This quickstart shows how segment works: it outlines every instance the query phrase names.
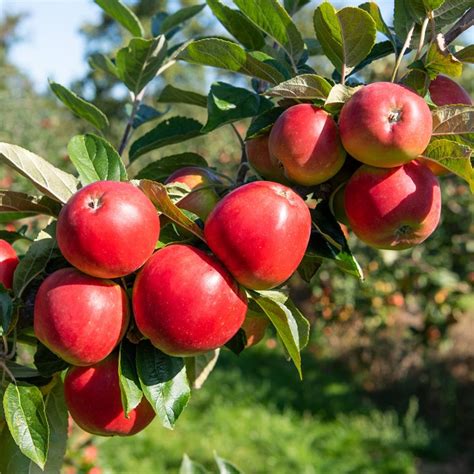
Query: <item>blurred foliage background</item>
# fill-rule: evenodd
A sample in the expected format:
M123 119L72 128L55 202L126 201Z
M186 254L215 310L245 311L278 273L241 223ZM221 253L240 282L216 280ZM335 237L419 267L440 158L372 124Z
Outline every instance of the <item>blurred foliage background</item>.
M93 439L75 428L64 473L160 473L177 472L183 452L211 469L214 450L248 473L471 473L474 465L474 250L473 229L474 202L466 185L454 176L441 177L444 201L441 226L425 244L410 251L396 252L371 250L351 236L350 243L367 276L363 284L325 263L308 288L297 276L289 283L293 296L313 324L311 341L303 360L304 382L300 382L294 369L287 363L272 333L258 346L237 357L226 352L203 389L196 393L188 410L173 433L155 424L133 439ZM14 42L21 16L7 16L0 24L0 140L18 144L65 168L70 168L65 146L73 135L84 131L84 125L69 114L50 94L37 94L26 75L9 62L9 49ZM100 106L112 120L111 142L118 145L123 128L128 99L121 88L100 72L88 71L72 85L74 90ZM229 126L204 137L155 152L139 160L141 165L177 150L198 152L219 168L234 173L240 157L239 144ZM96 52L111 53L122 44L124 31L104 15L98 23L82 27L87 56ZM165 73L165 82L206 94L200 86L214 79L213 72L187 64L179 64ZM134 9L146 24L155 12L197 4L193 1L139 0ZM205 34L222 34L206 9L179 34L184 38ZM372 63L365 79L369 81L389 79L392 58ZM0 188L25 190L26 182L3 167L0 171ZM474 71L466 68L461 83L473 95ZM200 109L176 105L173 111L203 119ZM330 74L328 63L316 56L313 66L319 73ZM146 100L152 106L164 83L157 80ZM308 16L301 13L296 18L303 30L311 34ZM235 82L237 78L221 73L216 78ZM25 222L33 233L37 223L29 220ZM240 123L237 128L243 135L248 124Z

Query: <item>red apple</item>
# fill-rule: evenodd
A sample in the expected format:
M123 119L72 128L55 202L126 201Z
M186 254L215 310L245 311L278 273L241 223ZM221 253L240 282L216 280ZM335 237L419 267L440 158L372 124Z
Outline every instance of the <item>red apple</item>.
M122 406L118 372L118 358L116 354L112 355L92 367L71 367L68 371L64 380L65 396L67 407L73 419L81 428L90 433L103 436L111 436L115 435L124 436L133 435L144 429L154 418L155 414L151 406L144 397L139 405L129 413L129 418L126 417Z
M5 288L9 289L12 288L13 279L13 275L16 268L19 262L17 255L14 249L8 242L4 240L0 240L0 284L3 284Z
M329 201L330 209L337 221L347 226L349 223L346 213L344 203L344 197L346 184L342 184L334 191L330 197Z
M156 347L167 354L177 356L190 356L215 349L225 344L239 329L245 317L247 306L246 296L222 265L215 258L196 248L185 245L171 245L157 251L149 260L137 276L133 290L133 306L137 327L151 342Z
M256 181L237 188L222 199L209 216L204 229L205 238L210 248L239 282L247 288L260 290L272 288L286 281L294 272L303 258L309 240L311 228L311 219L309 210L304 201L291 189L283 185L267 181Z
M53 352L70 364L82 366L92 365L102 360L109 355L123 337L129 321L129 313L126 293L118 284L108 280L101 280L82 273L72 268L65 268L56 271L45 279L37 292L34 309L34 331L38 339Z
M269 320L261 316L252 315L250 311L246 316L245 320L241 328L245 333L246 339L246 343L245 348L251 347L257 344L264 338L266 330L269 324Z
M369 245L377 248L399 250L409 248L422 242L436 229L440 219L441 201L440 189L438 180L428 168L416 162L416 160L402 166L389 169L371 167L366 165L359 168L348 182L345 192L345 208L350 225L356 236Z
M197 167L185 167L176 171L168 177L165 184L176 183L181 183L187 185L192 192L183 198L177 203L178 207L189 211L197 215L201 220L205 221L207 217L220 199L215 189L209 186L222 184L216 175L209 169Z
M293 182L307 186L318 184L328 180L340 170L344 162L346 154L341 144L337 126L330 114L311 104L298 104L287 109L277 120L271 130L269 141L269 150L272 157L283 164L286 177Z
M62 254L75 267L87 274L101 278L115 278L127 275L140 268L152 254L159 236L160 224L157 212L150 200L137 188L130 183L110 181L98 181L87 186L75 193L61 211L57 223L57 241Z
M429 90L433 103L439 106L454 104L472 105L471 97L465 89L457 83L445 75L439 75L430 83Z
M384 82L368 84L356 92L343 107L339 119L339 126L342 142L348 153L361 162L374 166L385 168L396 167L412 160L424 151L430 141L432 129L432 117L429 107L423 99L406 87L400 85Z
M272 156L269 151L269 136L265 135L247 141L245 145L247 157L250 164L257 173L263 178L277 182L285 183L287 182L282 165L274 158Z

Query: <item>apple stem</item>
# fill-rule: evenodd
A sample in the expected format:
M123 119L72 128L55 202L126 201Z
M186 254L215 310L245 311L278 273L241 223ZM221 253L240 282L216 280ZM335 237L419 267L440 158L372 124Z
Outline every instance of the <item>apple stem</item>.
M242 184L244 181L249 168L248 165L248 160L245 145L245 143L240 134L233 123L230 124L234 131L239 141L241 148L241 158L239 167L237 173L236 184Z
M424 45L426 32L428 25L430 21L430 16L432 15L427 15L424 20L421 29L420 37L418 46L417 51L415 57L415 61L419 59Z
M414 32L415 27L415 23L412 23L411 27L408 33L402 48L398 57L392 74L391 81L392 83L396 82L397 76L398 71L401 64L401 62L405 53L409 46Z
M120 143L118 152L121 157L125 148L131 135L133 123L134 119L145 93L145 88L143 88L134 98L132 109L130 116L128 120Z

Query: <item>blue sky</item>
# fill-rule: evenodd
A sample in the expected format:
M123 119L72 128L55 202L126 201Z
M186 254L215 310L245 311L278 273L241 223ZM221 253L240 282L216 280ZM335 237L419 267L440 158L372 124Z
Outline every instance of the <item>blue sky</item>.
M97 21L100 9L92 0L0 0L0 16L9 13L17 13L24 12L28 15L22 26L21 30L23 41L13 48L11 55L11 60L24 71L29 74L38 90L45 90L48 78L67 85L74 79L82 76L87 65L84 56L84 41L78 30L84 23ZM391 21L391 12L393 0L378 0L387 21ZM363 0L340 0L334 2L338 7L344 5L356 5ZM472 43L473 32L464 34L469 36Z

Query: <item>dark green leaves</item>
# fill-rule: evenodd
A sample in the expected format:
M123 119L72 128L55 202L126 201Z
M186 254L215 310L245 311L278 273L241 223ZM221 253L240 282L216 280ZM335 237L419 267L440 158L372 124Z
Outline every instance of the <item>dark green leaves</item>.
M58 83L50 82L50 88L59 99L77 116L86 120L96 128L100 130L108 127L109 123L105 114L93 104L80 97L76 94Z
M152 24L152 32L155 37L161 34L171 36L178 26L192 18L201 11L206 6L204 4L182 8L173 14L169 15L165 13L159 13L153 17Z
M208 108L208 120L202 131L206 134L225 124L233 122L260 114L272 108L272 103L267 99L246 89L234 86L221 82L217 82L212 85L209 93L207 102Z
M144 30L137 16L123 3L119 0L94 0L107 14L117 21L134 36L144 36Z
M260 115L253 120L247 131L246 135L245 140L249 140L256 137L268 134L278 117L282 114L285 109L282 107L275 107Z
M130 411L131 411L138 406L142 399L143 395L138 377L135 360L136 354L136 346L124 339L120 345L119 360L119 383L120 387L122 404L127 418Z
M210 66L227 70L258 78L273 84L278 84L286 79L278 69L272 65L270 61L261 60L248 53L239 45L230 41L214 38L208 38L194 41L178 54L178 59L192 63Z
M194 92L181 89L176 87L172 85L166 85L159 96L157 101L160 103L179 103L193 105L206 108L207 104L207 99L204 95Z
M12 321L13 311L13 303L11 298L6 290L0 285L0 336L7 334L10 327Z
M61 207L58 202L46 197L30 196L26 194L14 191L0 190L0 211L1 215L6 214L14 215L17 214L26 217L37 214L44 214L56 217L60 211ZM14 220L14 218L7 218L10 220Z
M56 373L60 372L69 367L68 363L61 359L42 344L38 342L36 351L34 357L34 364L41 376L46 377L50 377Z
M120 157L112 145L102 138L92 134L86 134L73 137L68 144L68 149L69 157L79 173L81 184L86 185L96 181L102 180L123 181L127 180L127 176L124 165Z
M131 145L130 152L130 161L132 162L140 156L152 150L165 146L185 141L200 135L201 133L202 124L194 119L183 117L172 117L161 122L153 129L138 139Z
M385 22L383 18L380 10L378 6L375 2L367 2L360 5L359 4L359 8L367 11L374 21L377 31L383 34L388 38L391 43L395 52L397 48L396 41L390 29Z
M34 462L43 469L45 465L48 453L49 443L49 430L43 397L38 387L26 385L17 385L10 383L5 391L3 402L3 406L6 420L10 433L23 454Z
M142 103L139 107L133 119L132 126L135 129L148 122L159 118L164 115L168 111L161 112L152 107Z
M166 56L166 41L164 35L157 38L148 40L141 38L133 38L128 45L118 51L115 64L118 76L135 95L139 93L156 75Z
M303 74L281 83L265 92L265 95L296 99L326 99L326 98L331 90L332 86L327 80L322 77L315 74Z
M278 1L274 0L260 0L257 2L253 0L234 0L234 2L245 15L257 26L266 33L277 43L281 46L283 50L287 53L291 60L297 63L304 51L305 45L300 33L293 22L291 18Z
M352 7L346 7L337 12L331 4L324 2L315 10L313 19L315 31L318 39L326 55L334 65L339 73L344 77L368 55L375 43L376 33L376 25L370 14L361 9Z
M164 427L172 429L181 413L184 409L190 397L190 389L187 378L183 358L171 357L154 348L148 341L143 341L138 345L137 352L137 367L138 375L143 392L145 396L156 412Z
M77 181L75 177L55 167L42 158L27 150L18 146L5 143L0 143L0 161L11 167L31 181L34 186L43 193L60 202L65 203L77 189Z

